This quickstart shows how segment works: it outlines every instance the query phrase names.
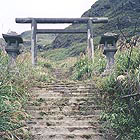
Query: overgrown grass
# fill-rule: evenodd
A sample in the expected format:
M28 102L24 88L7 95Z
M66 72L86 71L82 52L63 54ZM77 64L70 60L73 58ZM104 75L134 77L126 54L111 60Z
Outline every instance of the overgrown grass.
M37 68L33 68L30 61L30 57L28 54L24 54L18 57L17 64L16 68L12 69L11 70L8 66L8 57L5 53L4 55L1 51L0 56L0 139L5 140L14 140L18 139L27 140L29 136L29 134L25 121L28 117L28 115L24 109L24 107L30 95L29 93L29 89L34 85L39 82L40 82L40 76L41 76L40 72Z
M94 76L103 72L105 68L106 64L106 61L103 55L102 56L102 51L97 50L96 49L95 54L94 60L89 60L87 56L83 55L80 57L79 58L73 67L73 73L72 78L76 80L81 80L92 79L93 77Z
M116 69L117 75L120 75L125 73L129 70L134 70L138 68L140 64L140 57L139 48L134 48L132 52L131 58L130 59L130 63L128 63L129 59L129 54L131 53L127 50L123 51L124 52L119 51L117 52L116 59Z
M37 84L41 84L42 81L42 83L45 82L50 82L54 79L52 71L53 71L54 66L54 62L51 61L47 59L45 59L39 56L38 59L38 63L35 69L36 69L36 80Z
M74 57L80 55L81 51L82 52L84 53L86 48L86 44L84 43L80 43L78 44L73 44L72 47L65 48L61 48L51 49L45 52L44 54L44 51L41 55L42 57L53 61L58 61L66 59L69 57Z
M133 48L133 50L130 59L130 51L128 50L118 51L115 57L116 61L116 63L114 69L110 75L106 75L105 77L100 76L100 75L104 70L106 65L106 61L103 55L102 56L102 51L96 51L95 54L95 59L93 64L93 61L89 61L87 57L85 56L78 59L73 68L73 79L78 80L84 80L89 79L93 80L97 76L96 80L96 84L101 90L101 94L103 98L104 112L102 116L102 120L106 122L104 124L105 132L108 134L113 132L114 135L116 140L139 140L140 138L140 94L139 96L140 90L140 53L139 48Z
M124 52L119 52L116 57L116 66L114 72L109 76L108 76L101 80L102 82L100 88L102 88L102 94L104 98L105 111L103 115L102 119L106 121L105 125L105 129L112 130L117 133L116 134L116 139L119 140L136 140L140 139L140 95L139 97L140 87L140 55L139 48L133 48L133 50L130 61L130 65L128 68L128 50L122 51Z

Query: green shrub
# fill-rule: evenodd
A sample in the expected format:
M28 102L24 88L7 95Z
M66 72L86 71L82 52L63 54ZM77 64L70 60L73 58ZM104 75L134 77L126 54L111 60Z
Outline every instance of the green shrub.
M126 50L122 52L118 52L116 56L116 71L118 75L123 74L129 70L133 70L139 67L140 63L140 57L139 48L133 48L133 49L130 60L129 66L128 67L129 55L130 54L128 50Z
M105 128L110 129L112 129L115 133L116 131L116 139L121 140L136 140L140 139L140 96L136 94L140 93L139 89L140 77L140 53L138 50L138 48L134 48L131 56L130 63L130 67L128 67L129 54L128 51L120 52L117 54L116 58L117 60L115 70L110 76L105 77L102 86L102 94L104 95L105 111L102 117L103 120L106 120L105 127ZM132 95L134 96L129 96Z
M74 66L74 71L75 69L74 74L74 79L80 80L90 78L92 73L92 62L87 59L89 58L86 57L81 58L79 61L78 60Z
M32 68L27 62L23 61L23 59L18 61L17 64L17 70L16 68L15 72L10 70L8 66L8 59L7 55L5 55L1 54L0 57L0 134L1 138L9 140L12 139L18 139L16 138L23 139L27 139L28 135L28 132L26 128L25 127L25 119L29 118L28 117L28 116L24 109L24 106L27 101L28 97L29 97L28 90L31 85L33 81L33 77L34 72L32 69Z
M99 74L103 72L105 68L106 64L106 60L105 60L104 56L103 56L101 51L95 51L94 63L91 59L90 61L89 58L85 56L82 57L75 63L74 68L73 74L73 78L77 80L83 80L83 79L85 80L90 78L90 79L95 75L98 73Z

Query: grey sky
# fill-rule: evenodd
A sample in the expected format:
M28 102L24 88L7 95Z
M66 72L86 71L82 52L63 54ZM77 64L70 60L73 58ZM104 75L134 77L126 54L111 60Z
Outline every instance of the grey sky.
M3 33L7 33L9 29L10 30L15 31L19 33L24 32L22 31L29 30L30 28L30 24L22 25L24 24L19 24L15 23L15 18L17 17L21 18L22 17L41 17L46 18L57 17L61 18L60 17L66 18L64 17L80 17L83 13L84 12L90 8L97 0L0 0L1 4L0 11L0 35ZM40 25L39 28L63 28L67 26L65 25L66 26L63 25Z

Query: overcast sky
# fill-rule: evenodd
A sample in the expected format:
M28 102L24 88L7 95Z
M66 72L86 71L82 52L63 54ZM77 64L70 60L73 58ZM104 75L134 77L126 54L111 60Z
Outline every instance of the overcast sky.
M30 28L30 24L19 24L15 23L15 18L37 17L48 18L61 18L72 17L74 18L79 17L94 4L96 0L0 0L1 5L0 10L0 36L2 33L6 33L10 30L15 31L19 33L24 32L22 31L29 30ZM63 28L67 25L52 25L48 24L50 25L45 25L45 27L41 25L38 26L38 28Z

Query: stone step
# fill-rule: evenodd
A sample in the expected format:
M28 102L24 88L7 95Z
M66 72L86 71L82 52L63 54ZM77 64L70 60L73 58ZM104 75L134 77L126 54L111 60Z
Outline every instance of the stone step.
M91 94L95 95L93 94L97 95L101 95L96 93L98 93L98 92L93 90L92 92L86 91L86 92L82 90L80 91L76 91L66 90L62 90L64 91L58 90L57 92L52 90L46 90L42 89L44 90L37 90L33 92L32 91L32 95L36 94L40 94L38 93L43 94L48 94L46 93L50 94L48 93L53 94L61 94L59 93L64 94L62 93L69 94L67 93L74 94L81 94L79 93L87 94ZM82 93L82 91L83 91L83 92Z
M35 99L36 100L40 101L40 102L44 100L59 100L59 99L66 99L67 100L68 99L68 100L76 99L76 100L85 100L85 101L89 99L92 100L92 99L96 99L97 100L98 98L100 99L99 97L96 97L97 96L85 97L85 96L78 96L78 97L77 96L76 97L67 97L67 96L46 97L46 96L41 97L40 96ZM34 99L33 100L34 100Z
M81 120L79 121L71 119L68 119L64 120L66 119L62 120L36 120L38 119L34 120L28 121L26 123L30 125L34 124L34 125L38 124L39 125L54 126L60 126L61 124L62 127L67 126L73 126L73 124L76 126L90 126L88 125L94 126L92 125L96 126L94 125L99 125L99 122L98 121L88 120L90 121L82 120L84 121Z
M38 85L38 88L54 87L67 87L70 88L68 87L72 88L70 87L78 88L76 87L81 88L95 88L95 86L93 85L86 85L82 84L84 85L80 84L61 84L57 83L59 84L47 84L43 86L41 86L39 87Z
M95 87L87 85L62 85L64 84L60 85L56 84L58 85L47 85L44 87L42 88L54 88L58 87L59 89L59 87L66 88L75 88L73 89L78 88L82 89L86 88L91 89L95 89Z
M53 88L49 87L51 88L37 88L34 90L39 91L43 90L46 91L44 90L49 91L50 90L59 91L57 90L62 91L68 90L71 91L90 91L88 92L93 91L98 91L94 88L80 88L76 87L78 88L74 88L60 87L51 87Z
M53 89L51 90L47 90L50 91L62 93L96 93L96 91L92 90L91 91L87 90L69 90L65 89L67 90L62 89L62 90L57 89Z
M93 88L80 88L76 87L78 88L72 87L67 88L69 87L49 87L45 89L48 90L61 90L59 91L64 90L78 91L83 91L81 90L85 91L87 91L96 90Z
M40 91L36 91L32 93L32 95L37 94L37 95L40 94L61 94L59 95L63 94L61 95L66 94L72 94L76 95L77 93L77 95L81 93L83 93L84 96L84 94L87 95L85 94L91 95L89 94L94 95L101 95L96 93L98 92L85 92L75 91L77 92L73 91L71 92L70 90L64 91L60 91L56 92L52 90L47 90L49 91L43 90L38 90Z
M62 94L60 95L67 94L71 94L75 95L78 94L76 95L84 94L82 95L87 94L91 95L89 94L96 95L101 95L96 93L98 93L98 92L94 90L90 91L84 90L79 91L77 90L40 90L32 92L32 95L38 95L39 93L42 94L50 94L48 93L53 94Z
M63 114L68 116L77 115L84 115L82 116L91 115L100 115L101 113L101 111L99 110L95 110L97 111L87 111L89 112L83 111L78 111L80 112L75 111L69 112L71 111L37 111L39 112L35 111L28 111L29 114L33 116L37 116L37 115L41 117L43 117L49 115L53 115L51 116L58 114Z
M83 116L82 117L81 119L80 116L76 115L76 116L77 117L73 116L68 117L70 116L66 116L62 114L61 115L59 114L60 115L55 115L51 116L49 115L42 118L39 116L40 117L36 117L32 116L31 118L31 115L29 120L32 122L39 121L37 122L46 121L50 121L63 122L65 119L65 121L68 120L72 120L78 122L76 121L89 122L93 122L91 121L99 122L100 118L100 115L91 115L93 116L89 115L87 117Z
M78 131L83 130L85 131L88 130L88 132L91 131L92 131L92 132L96 130L100 130L102 128L97 125L98 126L62 126L64 125L60 126L53 126L41 125L43 124L40 125L36 124L38 125L31 126L31 128L29 129L40 130L44 129L46 131L50 131L54 132L54 129L57 133L58 131L62 132L62 130L67 130L68 132L72 132L76 130L80 130Z
M46 99L42 102L38 102L38 100L36 101L34 101L43 105L44 103L44 105L55 104L59 106L59 105L63 104L64 106L64 104L68 106L72 106L75 105L75 106L79 104L83 104L91 106L89 105L95 105L100 102L96 99L87 100L83 98L75 99L76 100L72 99L62 98L63 99L59 98L58 100L58 98L53 100L50 98L51 99ZM32 103L31 104L32 106Z
M48 85L44 86L40 86L31 88L34 90L35 88L36 90L41 89L50 89L48 88L52 89L55 88L62 89L60 88L74 89L94 89L92 90L96 89L96 90L98 89L93 86L91 86L85 85L87 86L77 85Z
M69 83L65 82L65 83L60 81L60 82L51 83L47 83L43 85L39 86L37 86L35 87L43 88L47 86L79 86L84 87L82 86L89 87L87 86L91 87L95 87L95 85L91 83L75 83L77 82Z
M40 102L37 100L28 102L27 106L28 104L28 106L43 107L41 106L45 107L46 105L47 109L50 105L55 105L56 107L56 105L61 108L61 106L70 106L74 107L74 106L78 108L79 104L80 105L92 106L93 104L93 106L100 103L99 102L98 100L94 100L92 99L91 101L81 100L83 99L77 100L72 100L66 99L68 100L64 99L54 100L53 101L49 99L50 100L44 100L41 102Z
M64 131L71 132L77 131L81 132L83 131L92 132L96 133L94 132L103 132L102 128L100 127L98 126L100 125L94 126L63 126L65 125L59 126L48 126L44 124L38 125L40 124L35 124L37 125L28 125L28 127L34 131L38 130L37 131L37 132L40 131L40 132L44 131L53 132L60 132L60 133Z
M30 106L26 107L26 110L38 110L36 111L41 110L42 110L47 107L47 108L51 109L60 108L60 110L64 108L64 107L68 105L63 104L65 105L57 105L49 104L51 105L41 106ZM86 104L78 104L72 107L74 107L80 109L78 110L83 109L89 110L88 109L98 110L102 110L102 108L103 107L94 105L86 106L84 105Z
M39 136L32 136L34 137L30 140L106 140L102 137L104 136L102 136L91 134L87 134L83 135L75 135L77 136L73 135L55 135L43 136L37 135Z
M62 93L64 92L55 92L51 91L53 92L47 92L37 93L33 93L32 97L30 99L38 97L37 98L41 97L39 98L53 97L70 97L68 98L73 97L81 96L86 97L96 97L101 98L101 96L95 93L86 93L88 92L84 93L79 93L81 92L77 93L74 92L70 93L72 92L65 93L67 92Z
M64 136L60 135L52 135L50 136L36 136L31 139L32 140L88 140L86 139L91 140L105 140L102 136L92 135L75 135L77 136L71 135Z
M51 135L78 135L82 134L80 135L91 134L102 135L102 133L97 132L100 130L93 128L95 129L91 128L72 128L74 127L69 128L71 127L67 128L60 127L56 128L52 127L53 128L45 127L46 128L42 127L43 128L39 127L34 127L29 129L32 129L32 134L36 134Z
M70 119L80 120L78 121L83 120L81 121L86 120L93 120L91 119L95 120L99 120L100 119L100 115L85 115L87 116L83 115L76 115L78 114L69 116L64 115L64 114L55 115L51 115L43 116L43 117L38 114L35 116L30 116L30 119L34 120L38 119L36 120L45 120L43 119L50 120L59 120L57 121L65 119L67 116L69 119L72 118Z
M102 108L96 103L99 103L101 98L99 94L98 96L98 91L93 84L89 83L74 83L76 82L67 83L67 81L62 81L64 82L56 81L58 82L46 84L42 86L42 85L32 89L32 96L26 108L27 111L30 115L30 119L26 122L29 127L33 136L31 140L88 140L86 139L93 140L106 140L103 137L101 126L99 122L101 111ZM62 74L58 72L59 76Z
M100 99L102 98L93 94L90 94L86 93L88 94L84 94L78 93L80 94L72 93L73 94L69 93L43 93L41 94L37 94L33 95L31 99L29 100L32 100L32 98L38 98L36 99L41 98L45 98L43 99L50 98L69 98L78 97L82 98L80 97L87 98L91 98L89 97L93 98L97 98Z
M43 101L36 100L28 102L29 107L30 106L34 105L35 106L46 106L50 104L51 106L51 104L54 105L58 105L58 107L62 105L68 106L73 105L71 106L76 105L74 106L81 104L90 105L88 106L93 105L97 105L95 104L99 103L99 101L95 99L89 100L83 99L83 98L72 100L74 99L69 100L71 99L63 98L57 98L53 100L52 98L47 99L49 98L45 99L43 99Z
M50 110L52 111L45 110L47 111L43 110L38 111L34 110L36 111L31 110L27 110L27 111L30 115L35 116L39 114L41 116L50 115L48 114L52 115L59 114L64 114L70 116L71 115L75 115L73 114L78 115L100 115L101 114L101 110L96 110L90 111L92 110L88 111L80 111L74 110L76 111L71 110L73 111L69 110L60 111L58 110Z
M73 136L80 135L89 135L93 134L97 136L98 134L98 136L102 136L103 135L101 131L100 133L100 130L96 128L85 127L81 128L83 127L79 128L81 127L77 128L79 127L71 127L65 128L61 127L55 128L57 127L41 127L43 128L39 127L38 127L29 128L32 130L32 134L39 135L44 135L42 136L47 135L45 136L50 135L48 136L52 135L56 135L54 136L59 135L63 136L66 135L64 136L71 135L75 135Z
M84 90L82 89L89 90L97 90L97 89L93 87L89 87L75 86L47 86L45 87L34 87L30 90L42 90L55 89L61 89L59 90L64 89L68 89L73 90L71 89L76 90L78 89L79 90Z

